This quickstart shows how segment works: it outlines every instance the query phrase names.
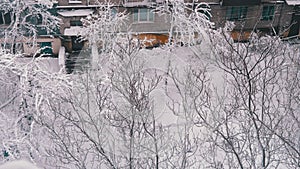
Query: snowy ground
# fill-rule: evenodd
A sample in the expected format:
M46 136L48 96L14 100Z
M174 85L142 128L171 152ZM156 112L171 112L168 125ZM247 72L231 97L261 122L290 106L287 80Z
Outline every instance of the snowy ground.
M180 76L184 76L185 69L188 64L195 64L195 66L199 66L199 69L206 68L209 77L211 82L211 86L215 92L216 91L218 95L222 95L224 88L224 72L217 68L213 63L213 54L211 53L210 46L208 43L203 42L201 45L190 47L181 47L175 48L169 52L167 52L159 48L155 48L151 50L143 51L147 52L145 60L146 61L145 66L150 72L156 70L158 74L164 76L168 70L169 63L178 70ZM172 84L170 78L166 87L164 79L160 86L153 92L152 96L154 103L154 112L157 112L156 116L158 119L158 121L166 125L170 125L174 124L178 125L179 121L178 117L173 115L172 114L167 106L169 100L165 93L166 88L168 88L168 90L172 90ZM174 95L176 92L174 88Z
M215 67L213 65L210 60L212 55L210 51L209 44L205 43L200 44L202 45L191 47L180 47L169 50L169 52L160 48L155 48L151 50L146 49L141 51L143 56L146 56L148 58L144 58L145 62L145 69L151 72L153 70L158 71L156 72L164 77L166 73L170 64L178 69L180 76L184 76L184 71L187 65L192 63L207 67L208 73L212 83L214 87L215 87L219 90L223 90L223 73ZM166 85L164 79L162 81L156 90L152 94L153 99L155 116L158 122L159 122L165 126L175 126L175 130L180 130L180 125L186 123L178 116L173 114L167 106L169 99L166 95ZM39 62L43 71L56 72L61 71L58 63L58 59L54 58L41 58ZM0 169L39 169L35 166L26 161L16 161L0 166ZM31 58L22 58L21 61L25 63L30 62ZM172 85L170 78L167 86L168 90L172 90ZM148 54L143 55L143 52ZM194 62L196 58L197 62Z
M6 163L5 164L0 166L0 169L41 169L39 168L35 165L27 161L23 160L17 160L19 161L15 161Z
M42 70L55 73L56 72L60 71L61 67L60 67L58 62L58 58L46 57L41 57L36 59L37 62L40 66L41 70ZM19 61L23 63L29 63L34 58L19 58Z

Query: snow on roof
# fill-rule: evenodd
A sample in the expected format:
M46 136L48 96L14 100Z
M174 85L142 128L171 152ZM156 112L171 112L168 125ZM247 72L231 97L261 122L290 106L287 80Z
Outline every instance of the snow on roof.
M59 11L58 14L65 17L81 16L87 16L93 13L93 10L91 9L77 9L79 10L64 11Z
M57 3L57 1L51 0L24 0L24 3L28 5L39 4L47 5L48 7L52 7L53 3Z
M102 6L100 5L74 5L60 6L60 5L56 7L57 9L66 8L94 8Z
M131 7L142 6L146 6L151 5L151 2L147 0L142 0L144 1L139 1L135 2L135 1L132 2L128 1L130 2L125 2L124 5L126 7Z
M76 1L72 0L74 1L69 1L69 4L81 4L83 2L80 0Z
M80 31L81 33L83 29L83 27L79 26L71 26L70 28L66 28L64 31L64 35L69 36L76 36L80 35Z
M300 0L286 0L286 3L289 5L300 5Z

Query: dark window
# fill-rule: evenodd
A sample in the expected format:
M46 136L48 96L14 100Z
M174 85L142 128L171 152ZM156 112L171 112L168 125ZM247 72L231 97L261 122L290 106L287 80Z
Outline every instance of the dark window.
M198 8L198 12L199 12L205 15L205 18L209 20L211 19L210 8L208 5L204 4L200 5L200 7Z
M11 13L8 13L0 12L0 24L10 24L11 22Z
M40 14L36 15L28 16L30 17L26 18L26 22L30 22L32 24L37 25L41 25L42 23L42 15Z
M23 51L23 43L16 42L18 43L1 43L0 49L4 49L2 50L7 51L14 53L14 54L18 53L22 53Z
M135 8L133 12L133 17L134 21L138 21L139 19L139 15L138 17L139 13L139 9Z
M228 7L226 13L226 19L232 21L245 19L247 15L247 13L248 7L242 6L231 6L233 7Z
M117 15L116 14L118 13L118 11L116 8L112 8L111 11L113 17Z
M154 20L154 12L153 14L152 9L145 8L141 8L139 9L137 8L133 10L133 16L134 22L148 22L146 21L153 22Z
M3 156L5 157L9 157L9 152L5 150L3 150Z
M261 20L273 20L274 16L274 6L263 6L262 17L261 15Z
M70 26L83 26L82 22L79 20L72 20L74 21L70 21Z
M39 45L41 50L41 54L52 54L53 53L52 50L52 46L51 42L40 42Z

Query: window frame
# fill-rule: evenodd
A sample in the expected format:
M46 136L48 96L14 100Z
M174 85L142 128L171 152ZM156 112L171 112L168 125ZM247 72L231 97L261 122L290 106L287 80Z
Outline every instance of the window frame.
M83 24L81 21L82 20L70 20L70 26L81 26L82 28Z
M11 16L11 12L8 12L0 11L0 22L1 20L0 25L7 25L11 24L12 20Z
M144 23L146 22L153 23L155 19L155 15L151 8L134 8L133 11L133 22L136 23ZM146 19L141 19L141 14L142 14L145 13L146 15ZM141 11L143 10L147 10L146 11L142 13Z
M38 46L40 49L40 53L44 55L52 55L53 53L53 48L52 44L53 46L52 42L38 42Z
M229 6L231 7L227 7L226 12L226 20L233 21L238 21L246 19L248 11L248 7L246 6Z
M264 5L262 9L261 16L261 20L264 21L272 21L275 17L275 5Z

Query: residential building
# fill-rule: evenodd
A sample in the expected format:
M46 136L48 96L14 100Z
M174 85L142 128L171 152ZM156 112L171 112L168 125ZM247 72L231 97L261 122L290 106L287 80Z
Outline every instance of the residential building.
M157 45L166 43L168 40L168 36L170 29L170 21L168 17L169 16L163 15L163 16L157 13L153 12L156 6L161 4L165 1L161 0L128 0L124 2L123 7L125 8L129 15L128 22L127 21L128 28L127 28L130 32L134 36L139 39L146 39L150 40L151 39L153 40L151 44L146 44L149 46L155 46Z
M215 23L215 28L223 27L227 21L233 21L236 26L231 33L233 38L237 41L242 41L247 40L252 31L262 34L278 35L284 37L299 37L300 17L300 13L299 0L197 0L185 0L185 2L193 6L199 3L208 3L211 9L211 15L210 20ZM80 20L94 13L98 10L99 4L97 0L58 0L52 9L48 10L53 14L61 19L61 23L56 32L49 32L43 27L38 25L43 25L43 21L38 18L31 17L30 22L37 26L38 34L35 45L30 40L16 39L17 46L21 46L22 50L29 55L34 54L37 49L42 48L41 53L44 53L56 56L59 52L61 46L65 47L65 52L72 53L79 51L87 47L86 43L79 39L83 26ZM154 12L155 7L164 3L164 0L111 0L110 2L114 4L114 8L119 12L127 11L128 19L126 27L123 31L131 33L135 38L144 39L154 39L153 43L146 45L151 46L167 43L170 30L170 18L165 15L160 15ZM0 10L0 29L5 29L10 23L12 18L10 14ZM23 0L29 3L36 3L32 0ZM27 38L30 39L31 34L26 34ZM3 30L0 34L2 38L4 37Z
M121 12L127 11L126 12L128 15L128 19L126 23L126 28L122 31L126 32L129 31L133 36L142 39L153 39L153 38L157 39L157 43L164 43L167 41L167 37L169 30L170 26L168 21L165 17L153 12L152 4L161 3L164 1L160 0L158 2L150 1L128 0L123 2L122 0L109 1L114 4L116 11ZM78 40L78 36L82 28L82 24L80 20L85 17L95 12L96 12L98 5L96 1L88 1L86 0L80 1L62 0L58 0L58 15L62 20L62 24L60 28L61 33L63 38L63 43L66 47L66 51L70 52L75 50L79 50L84 47L84 42Z
M281 0L217 0L200 0L200 2L208 2L211 8L211 15L212 13L211 21L215 23L216 28L223 27L226 21L230 21L234 22L236 26L232 32L232 36L235 40L240 41L247 40L252 31L262 34L278 35L284 37L288 36L289 30L289 26L291 25L292 15L293 8L286 3L285 1Z
M292 15L292 19L290 27L288 36L292 38L296 38L300 39L300 0L286 0L287 5L288 5L293 8Z
M30 56L38 54L42 54L54 56L58 54L61 45L60 40L57 34L59 33L57 27L52 25L48 27L47 23L51 22L55 23L53 18L51 18L52 15L56 15L56 8L48 8L32 0L25 0L18 2L23 9L23 10L18 9L17 6L12 5L7 7L7 10L5 4L1 4L0 13L0 41L2 50L8 50L14 53L21 53L24 55L28 55ZM16 16L19 16L18 20L23 22L15 23ZM46 13L50 13L49 16L41 16ZM17 24L18 24L18 28L13 27Z
M62 44L66 49L67 52L80 51L84 46L84 42L79 39L78 40L79 35L82 30L83 26L81 20L82 19L95 12L97 5L95 1L83 0L60 0L56 1L58 2L56 7L58 16L61 20L60 30L61 36Z

